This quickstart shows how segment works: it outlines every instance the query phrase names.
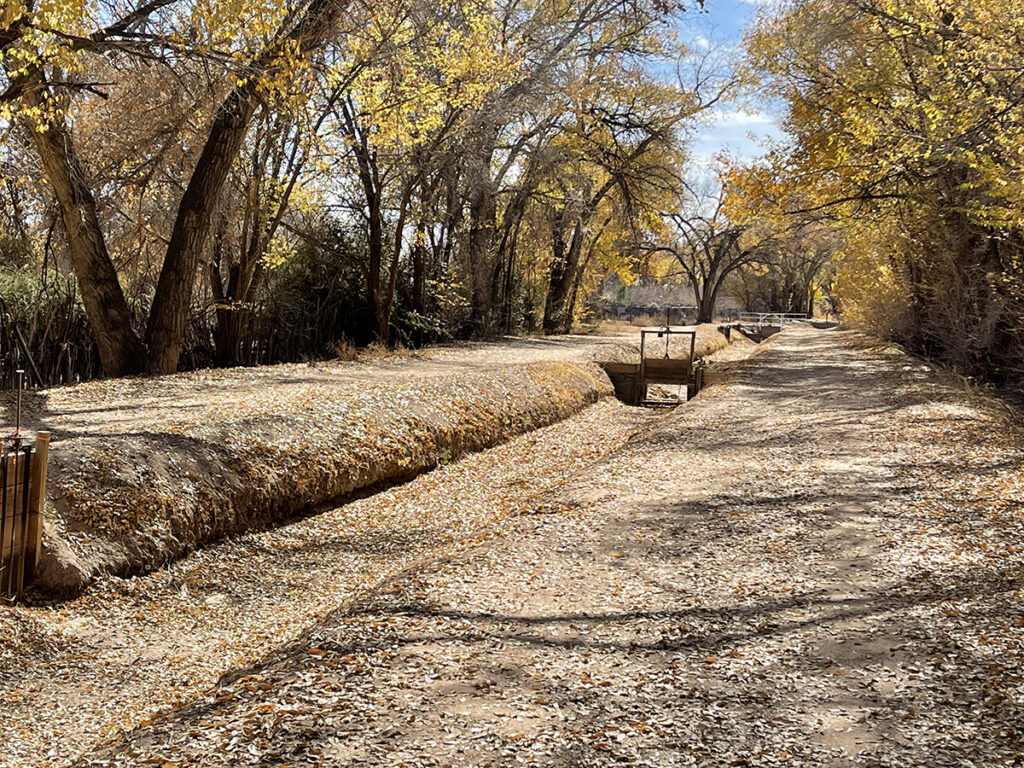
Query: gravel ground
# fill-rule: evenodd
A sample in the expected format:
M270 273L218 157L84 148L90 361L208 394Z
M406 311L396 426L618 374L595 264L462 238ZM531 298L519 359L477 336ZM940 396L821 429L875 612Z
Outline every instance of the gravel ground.
M533 514L503 517L483 541L398 574L387 584L328 616L305 635L189 702L116 740L81 765L446 766L989 766L1021 764L1024 540L1021 431L996 405L971 395L897 350L873 349L849 334L796 329L784 332L737 367L732 379L644 428L621 448L531 501Z

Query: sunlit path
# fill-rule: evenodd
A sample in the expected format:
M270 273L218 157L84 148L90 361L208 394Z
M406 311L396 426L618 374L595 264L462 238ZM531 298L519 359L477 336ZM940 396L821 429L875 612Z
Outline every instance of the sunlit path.
M237 673L208 695L132 734L95 764L127 764L159 757L177 765L632 765L653 767L695 765L992 765L1015 760L1019 715L1007 702L1015 695L1024 611L1018 601L1021 521L1012 516L1020 499L1018 434L982 405L956 403L964 394L900 353L863 349L855 336L793 329L743 364L730 385L717 387L644 431L611 457L540 500L533 513L508 524L500 537L436 565L414 569L260 664ZM943 459L963 440L972 440L978 458L952 469Z

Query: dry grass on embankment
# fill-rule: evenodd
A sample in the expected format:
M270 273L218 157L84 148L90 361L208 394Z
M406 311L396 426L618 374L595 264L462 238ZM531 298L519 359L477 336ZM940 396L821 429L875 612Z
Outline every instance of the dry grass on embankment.
M36 580L44 589L67 594L78 592L100 574L128 575L152 569L218 537L275 522L361 489L406 479L465 454L495 445L512 437L563 419L613 392L605 374L594 365L536 361L528 364L421 370L393 377L340 365L284 366L98 382L34 396L28 423L54 432L44 556Z

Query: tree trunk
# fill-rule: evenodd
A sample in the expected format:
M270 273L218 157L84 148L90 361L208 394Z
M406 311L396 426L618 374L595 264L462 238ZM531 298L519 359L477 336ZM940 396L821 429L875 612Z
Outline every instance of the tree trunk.
M218 111L206 143L180 203L157 285L146 333L146 341L149 348L148 368L151 373L166 374L176 372L197 269L210 229L212 214L234 160L242 144L246 130L258 104L253 84L235 89Z
M296 45L300 56L305 55L322 43L346 4L339 0L313 0L299 21L289 32L280 34L249 67L254 72L243 84L235 87L219 108L198 161L179 205L157 286L145 336L149 350L148 371L158 374L173 373L177 367L198 266L208 236L215 207L260 99L258 88L260 75L278 65L278 57L286 44Z
M584 221L582 216L577 218L572 237L567 248L558 226L559 233L555 239L564 256L560 259L556 250L551 272L543 322L544 332L548 334L567 333L572 325L572 310L568 305L568 301L578 268L583 243Z
M369 231L368 236L369 261L367 277L367 299L375 324L374 335L377 341L387 344L389 335L388 318L383 315L383 299L381 287L381 269L383 258L383 231L381 218L382 214L375 188L366 189L369 218Z
M214 298L217 304L215 337L216 361L219 366L227 367L245 364L242 352L255 284L251 271L243 264L230 264L226 291L221 288L221 275L215 259L215 265L211 269L211 280L214 287Z
M495 291L496 301L498 308L497 315L507 334L512 332L512 302L514 286L515 259L520 227L524 217L529 195L525 189L520 189L506 207L502 220L502 235L497 247Z
M79 289L105 375L115 377L142 372L145 365L146 351L132 327L132 318L114 266L110 258L99 222L94 198L85 180L83 168L75 151L71 135L61 118L41 124L30 118L26 120L36 150L57 200ZM24 99L33 107L45 110L45 85L40 84L27 90Z
M468 255L470 268L472 289L471 302L471 322L476 332L484 335L491 327L492 291L491 280L493 272L490 266L491 249L496 225L496 203L493 192L489 187L490 181L488 176L478 182L470 197L469 211L470 217L470 227L468 235Z
M412 277L411 308L420 315L426 315L425 300L426 258L426 222L422 218L417 222L416 235L416 240L412 248Z
M497 206L495 182L492 176L492 163L496 147L497 129L487 128L482 131L484 135L475 146L470 161L470 168L467 174L469 224L467 249L471 286L470 322L476 334L484 334L491 330L492 322L492 249L496 230Z
M717 299L717 288L710 288L706 283L702 294L699 294L695 285L694 288L695 296L697 296L697 310L696 324L712 323L714 316L715 306Z
M545 300L545 308L542 323L542 329L545 334L553 334L557 325L557 291L562 282L563 273L566 268L567 252L567 246L564 235L564 209L556 214L551 230L552 246L552 261L548 289Z

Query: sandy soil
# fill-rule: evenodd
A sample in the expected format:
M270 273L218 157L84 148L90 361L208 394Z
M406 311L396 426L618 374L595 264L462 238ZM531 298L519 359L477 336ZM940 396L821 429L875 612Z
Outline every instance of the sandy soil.
M974 398L898 351L866 348L860 338L832 331L789 330L737 366L733 379L647 426L623 447L533 501L530 515L504 517L484 540L449 557L398 573L389 583L331 615L300 639L227 677L203 695L89 756L81 765L454 766L988 766L1021 764L1024 633L1024 536L1021 431L996 405Z

